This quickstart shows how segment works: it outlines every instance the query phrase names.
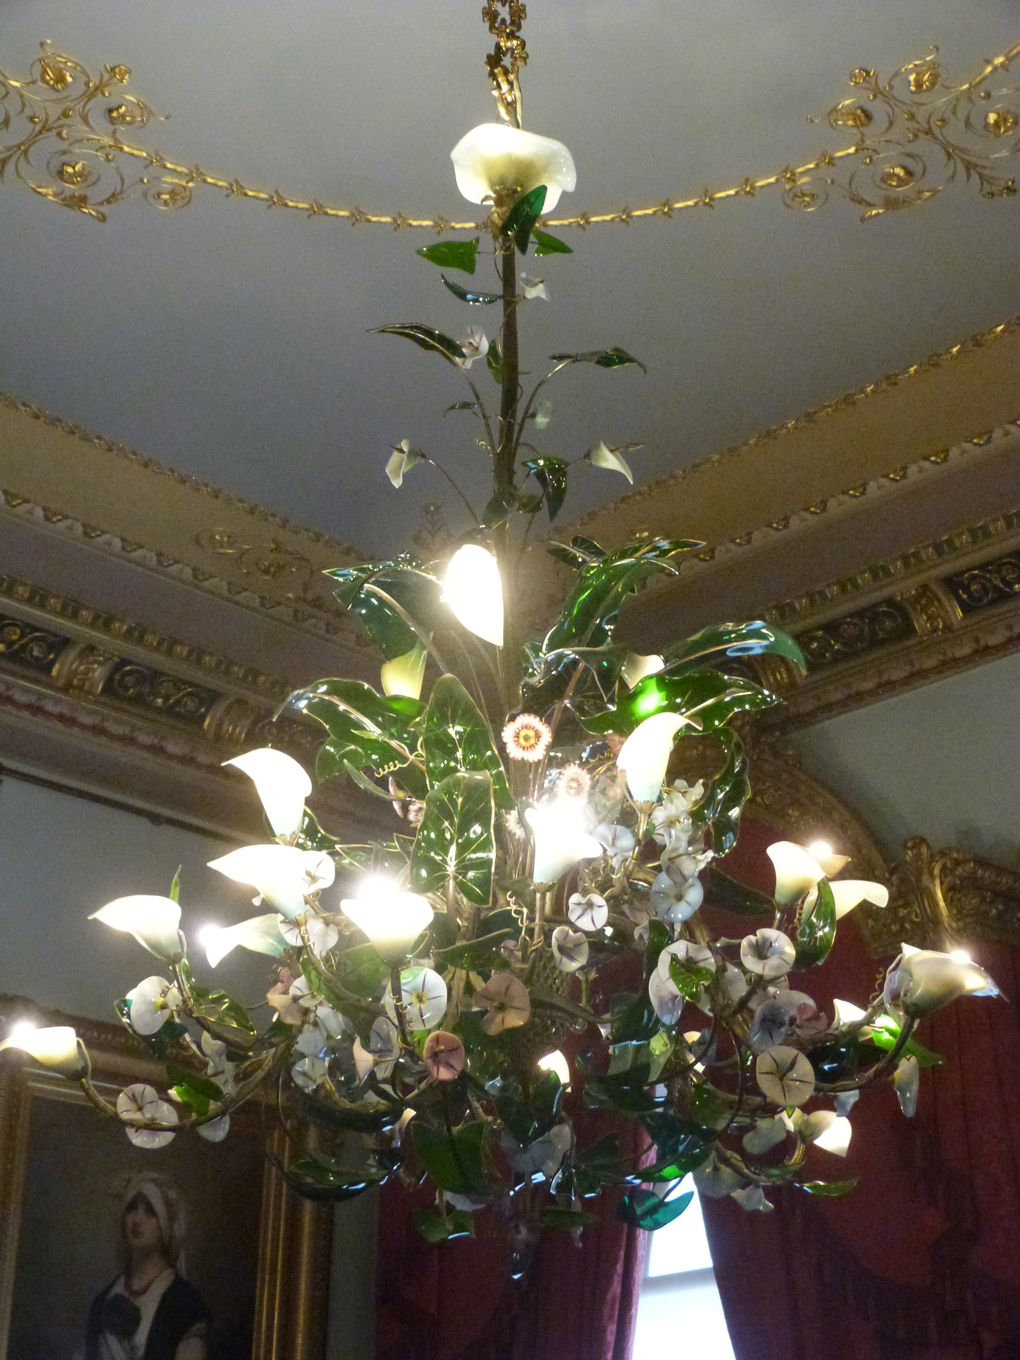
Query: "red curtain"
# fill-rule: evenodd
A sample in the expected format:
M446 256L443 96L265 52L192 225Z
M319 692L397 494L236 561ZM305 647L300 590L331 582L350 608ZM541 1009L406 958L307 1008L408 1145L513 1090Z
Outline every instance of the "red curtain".
M809 1168L820 1179L861 1178L847 1199L814 1199L790 1188L775 1195L772 1214L744 1214L732 1200L705 1203L705 1219L730 1334L738 1360L1015 1360L1020 1354L1020 1031L1015 1009L1004 1000L967 997L924 1023L919 1038L946 1058L943 1068L923 1072L917 1114L906 1120L888 1084L864 1094L852 1111L853 1139L847 1160L812 1149ZM868 956L850 918L825 965L800 981L829 1015L833 995L861 1003L872 995L883 963ZM971 950L1009 998L1020 997L1020 954L1008 948L981 944ZM748 883L770 883L762 850L770 837L747 826L734 867Z

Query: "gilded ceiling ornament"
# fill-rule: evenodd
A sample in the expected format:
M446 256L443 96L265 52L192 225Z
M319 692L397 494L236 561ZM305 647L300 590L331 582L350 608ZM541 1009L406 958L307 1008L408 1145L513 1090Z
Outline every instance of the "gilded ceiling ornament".
M786 207L815 212L835 191L864 209L862 220L926 202L962 174L986 198L1014 195L1017 186L1007 167L1020 153L1020 89L1003 78L1020 54L1020 42L990 62L971 80L959 86L946 85L936 50L901 67L883 84L872 69L857 66L848 76L855 95L835 105L826 116L831 129L854 136L853 144L722 190L708 187L687 198L662 197L647 206L542 219L542 226L582 228L672 216L682 209L709 207L779 186ZM132 72L116 63L94 76L80 61L55 53L46 42L24 81L0 73L0 136L13 133L15 139L0 145L0 182L8 172L53 202L105 222L107 208L137 193L153 206L169 210L187 206L197 185L221 190L225 195L352 223L436 231L487 230L487 223L404 213L380 214L248 187L236 177L221 177L169 159L126 140L151 122L152 109L124 91ZM528 59L520 29L526 13L521 0L487 0L482 14L497 43L485 61L501 117L513 127L520 122L519 69ZM835 173L846 161L853 167L844 179Z

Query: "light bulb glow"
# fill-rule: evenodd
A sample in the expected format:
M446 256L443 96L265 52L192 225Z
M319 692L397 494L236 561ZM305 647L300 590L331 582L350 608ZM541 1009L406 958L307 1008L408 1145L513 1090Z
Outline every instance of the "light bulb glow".
M68 1026L38 1027L26 1021L15 1025L6 1039L0 1042L0 1051L10 1048L25 1052L43 1066L69 1074L77 1073L83 1068L83 1063L75 1030Z
M564 1087L569 1086L571 1081L570 1070L564 1054L559 1050L554 1050L538 1060L537 1067L543 1071L550 1071L555 1073Z
M583 829L584 805L578 804L576 800L554 799L525 809L524 816L532 831L535 851L532 881L537 884L548 886L555 884L569 868L581 860L601 855L603 847L599 841Z
M820 862L834 854L832 848L828 842L819 840L811 843L806 847L809 854L814 858Z
M504 619L502 585L495 556L478 544L468 544L461 547L450 560L443 579L445 601L459 622L471 632L498 647L502 647Z
M779 841L767 847L766 852L774 865L776 878L775 901L783 906L797 901L813 888L826 875L823 867L813 855L801 845L787 841Z
M341 909L367 936L381 957L388 962L396 962L406 957L411 947L433 919L433 910L424 897L401 889L392 881L382 876L371 876L360 883L355 897L341 901Z
M962 949L949 950L949 956L955 963L968 964L973 961L971 957L967 951Z

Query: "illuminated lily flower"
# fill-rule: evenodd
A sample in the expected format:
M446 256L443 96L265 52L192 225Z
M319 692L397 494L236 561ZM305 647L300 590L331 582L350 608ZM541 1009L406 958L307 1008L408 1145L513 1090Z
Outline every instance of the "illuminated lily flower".
M553 211L563 191L572 192L576 186L576 170L570 151L561 142L498 123L484 123L471 130L460 140L451 153L458 189L469 202L482 203L493 197L498 190L516 190L522 195L541 185L546 185L544 212Z
M636 841L633 833L630 829L618 824L602 823L595 827L592 834L609 855L614 872L630 857L636 847Z
M770 1212L774 1209L774 1205L766 1199L762 1187L756 1183L733 1191L729 1195L745 1212Z
M239 946L258 953L278 957L285 952L287 944L281 932L281 918L278 913L273 912L241 922L231 927L206 926L201 933L200 940L205 949L210 966L215 968L226 955Z
M545 430L551 422L553 414L553 407L551 402L547 400L541 400L537 404L530 418L534 421L535 425L538 430Z
M740 1189L742 1182L740 1176L729 1167L718 1161L714 1150L709 1158L693 1171L693 1179L700 1194L712 1198L722 1198Z
M113 929L131 934L150 952L159 957L169 959L180 958L182 951L179 929L181 911L178 903L167 897L148 895L133 895L116 899L88 917L97 920Z
M538 298L548 300L549 295L543 280L531 278L523 273L520 278L520 283L523 297L528 300Z
M589 461L593 466L615 471L624 475L629 482L633 485L633 474L626 461L618 451L612 450L602 441L588 454Z
M955 950L948 953L929 950L919 950L904 944L900 955L887 972L884 993L886 1006L912 1016L923 1016L937 1010L963 995L999 996L999 990L986 971L972 961L963 950Z
M566 871L581 860L595 857L601 854L602 846L596 838L583 830L583 811L566 800L554 799L525 809L524 816L532 831L535 852L532 879L535 884L550 886L556 883Z
M478 359L486 356L489 346L489 342L482 327L470 326L467 337L459 343L463 357L453 360L459 366L467 370Z
M153 1150L169 1145L175 1135L175 1131L144 1128L145 1123L178 1124L178 1112L169 1102L161 1100L153 1086L141 1083L136 1083L122 1090L118 1096L116 1106L118 1116L126 1126L125 1131L130 1141L137 1147Z
M794 1128L801 1140L837 1155L845 1157L848 1151L852 1131L849 1119L831 1111L821 1110L806 1116L798 1109L793 1116Z
M448 1082L454 1080L464 1069L466 1062L466 1053L463 1043L457 1036L442 1030L438 1030L431 1033L426 1041L423 1053L423 1060L430 1075L440 1082Z
M742 940L740 953L742 965L749 971L770 978L780 977L789 971L795 961L796 951L792 941L782 932L769 928L762 928L752 935L748 935Z
M864 1019L866 1014L864 1010L852 1003L839 999L833 999L834 1024L840 1027L848 1026Z
M596 893L574 893L569 897L567 909L568 919L579 929L585 931L598 931L606 925L608 918L608 907L605 898Z
M577 971L587 964L589 952L588 940L582 931L572 931L569 926L560 926L553 931L551 938L551 947L557 966L562 972L569 973Z
M334 879L335 867L331 858L322 851L302 850L292 846L262 844L240 848L210 862L208 866L235 881L254 887L263 899L283 915L293 920L307 911L306 896L331 885Z
M471 632L498 647L502 647L504 618L502 585L495 556L478 544L466 544L455 552L449 562L443 580L444 598L451 611L460 623Z
M900 1060L892 1079L893 1085L903 1114L910 1119L915 1115L919 1090L919 1064L917 1058L911 1055Z
M375 949L385 961L393 963L406 957L414 943L432 922L434 913L427 900L418 894L400 890L396 883L380 875L373 875L361 881L354 898L344 899L341 904L342 910L368 937Z
M620 672L620 678L628 689L633 689L640 681L649 675L657 673L663 670L665 666L664 658L657 654L645 654L629 653Z
M398 446L393 447L385 469L388 478L396 489L400 488L405 475L415 465L426 460L426 455L411 446L409 440L403 439Z
M787 1120L782 1115L757 1120L752 1128L742 1139L743 1147L752 1155L762 1155L785 1140L789 1131Z
M405 1012L408 1028L414 1031L431 1030L437 1026L445 1014L448 996L446 984L440 974L428 968L404 969L401 974L401 996ZM396 1021L396 1010L390 989L388 985L383 1001L390 1018Z
M632 799L637 803L653 803L659 798L667 766L677 732L687 721L682 715L671 713L657 713L641 722L625 742L617 758L617 766L625 772Z
M888 905L889 893L887 888L877 883L858 880L838 880L830 882L829 886L833 894L837 919L841 918L864 900L882 909Z
M300 830L304 817L304 801L312 792L311 780L301 765L285 752L270 748L260 748L246 753L225 762L224 766L235 766L252 779L268 820L276 837L290 837Z
M420 642L413 649L389 662L384 663L381 668L381 687L385 695L409 697L416 700L420 698L427 656L426 648Z
M767 853L775 868L776 878L775 901L783 906L802 899L825 875L824 867L802 846L788 841L779 841L767 847Z
M831 878L850 862L850 857L833 853L832 847L826 841L816 841L803 848L819 863L822 868L824 875Z
M157 1033L182 1005L182 998L178 988L160 976L152 976L145 979L125 995L130 1004L129 1018L132 1027L139 1035L148 1036Z
M333 922L310 910L306 913L304 929L312 949L320 958L337 944L339 937L339 930ZM303 947L304 943L300 926L295 922L279 916L279 926L280 934L285 942L294 947Z
M571 1076L568 1062L562 1051L557 1049L547 1054L538 1060L536 1065L540 1071L550 1071L555 1073L563 1087L569 1087L571 1083Z
M494 973L485 986L474 992L474 1003L486 1009L487 1013L481 1020L483 1030L490 1035L495 1035L506 1029L518 1027L526 1023L530 1018L531 1008L530 996L524 984L510 972L500 971Z
M29 1022L22 1022L13 1026L7 1038L0 1042L0 1051L7 1049L17 1049L26 1053L43 1066L70 1075L81 1071L84 1065L77 1039L76 1031L70 1026L37 1027Z
M780 1045L764 1051L756 1060L756 1081L766 1098L776 1104L785 1107L802 1105L811 1097L815 1086L815 1073L808 1058L798 1050L788 1046Z

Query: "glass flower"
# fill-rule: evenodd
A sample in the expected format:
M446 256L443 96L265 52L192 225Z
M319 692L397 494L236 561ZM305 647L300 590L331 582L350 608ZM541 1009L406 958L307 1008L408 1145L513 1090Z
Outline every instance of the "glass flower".
M572 930L569 926L559 926L552 932L551 947L556 964L560 971L567 973L576 972L588 963L589 944L584 932Z
M609 448L605 443L601 442L589 452L588 458L592 466L616 471L625 476L629 483L633 484L633 475L630 467L620 453Z
M384 694L388 696L402 696L417 700L420 696L423 683L427 654L426 648L419 643L415 648L382 665L380 673L381 685Z
M467 337L459 343L462 351L462 357L454 360L458 366L464 369L469 369L472 363L488 354L489 343L482 327L469 327Z
M570 896L567 906L568 920L582 931L598 931L606 925L608 918L608 905L604 897L596 893L575 893Z
M788 972L795 961L796 951L794 944L783 932L769 928L761 928L755 934L744 937L740 951L741 962L748 971L770 978L780 977Z
M438 1025L446 1011L448 994L446 984L441 975L430 968L404 969L401 973L401 997L405 1011L408 1028L414 1031L431 1030ZM396 1021L396 1011L391 991L388 986L384 998L384 1004L391 1020Z
M293 920L307 911L306 896L331 885L334 879L335 869L333 860L324 852L299 849L293 846L263 844L240 848L210 862L209 867L233 880L256 888L260 896L280 913Z
M37 1027L27 1021L14 1026L7 1038L0 1042L0 1052L6 1049L17 1049L26 1053L43 1066L71 1075L80 1071L84 1065L74 1028L67 1026Z
M802 846L788 841L778 841L767 847L767 853L774 866L776 877L775 901L783 906L801 900L825 875L824 867Z
M525 809L524 816L532 831L535 851L532 879L537 885L550 886L556 883L568 869L583 859L593 858L601 854L603 848L597 839L582 829L582 811L567 800L554 799Z
M407 472L415 465L426 460L425 454L411 446L409 440L403 439L398 446L393 447L385 467L386 474L394 488L399 489Z
M179 958L182 952L179 931L181 908L172 898L150 895L134 895L116 899L89 916L113 929L131 934L150 952L159 957L169 959Z
M900 955L888 969L883 996L888 1007L912 1016L923 1016L937 1010L963 995L999 996L999 990L986 971L972 961L964 951L943 952L917 949L904 943Z
M780 1045L763 1051L756 1060L756 1079L759 1087L768 1100L783 1107L799 1106L805 1103L813 1094L815 1083L814 1069L806 1055L792 1047Z
M841 918L864 900L882 909L888 905L889 895L888 889L881 884L859 880L838 880L830 882L829 886L833 894L837 919Z
M591 777L584 767L576 763L569 763L561 769L556 779L555 786L555 792L558 797L571 798L582 800L587 797L591 787Z
M388 962L396 962L406 957L414 943L432 922L434 913L427 900L420 895L401 890L395 883L381 876L372 876L361 881L354 898L344 899L341 903L342 910L367 936L381 957Z
M426 1041L423 1052L423 1060L430 1075L440 1082L454 1081L466 1065L466 1053L463 1043L457 1036L442 1030L438 1030L431 1033Z
M200 940L205 949L210 966L215 968L235 947L242 947L251 951L275 957L282 955L288 945L281 932L281 918L278 913L273 912L246 920L230 927L206 926L201 933Z
M129 1005L129 1019L132 1027L138 1034L148 1037L158 1032L182 1004L182 998L177 988L166 979L158 976L149 976L125 995Z
M460 140L451 153L458 189L469 202L482 203L493 197L498 190L513 190L523 194L540 185L546 185L544 212L553 211L563 191L572 192L576 186L576 169L570 151L558 141L497 123L485 123L475 127Z
M493 974L489 981L474 993L474 1004L485 1008L487 1012L481 1022L483 1030L490 1035L496 1035L506 1029L518 1027L526 1023L530 1017L531 1011L530 997L524 984L510 972L502 971Z
M915 1115L919 1090L919 1064L916 1057L910 1055L900 1060L892 1079L894 1088L903 1114L910 1119Z
M455 552L449 562L443 578L444 598L451 611L460 623L471 632L498 647L502 647L504 618L502 584L497 563L493 554L477 544L466 544Z
M301 765L286 753L272 748L262 748L248 752L224 762L225 766L236 767L252 779L275 837L289 837L299 831L303 823L305 799L312 793L311 780Z
M524 713L516 716L505 725L501 734L504 745L511 760L538 763L545 755L552 739L552 732L546 723L536 715Z
M151 1129L143 1127L145 1123L178 1124L178 1114L173 1105L160 1099L155 1089L150 1084L136 1083L126 1088L119 1093L116 1103L116 1110L119 1117L126 1126L125 1131L130 1141L136 1146L150 1150L158 1149L169 1144L175 1136L174 1130Z
M637 803L653 803L659 798L667 766L677 732L687 721L682 715L671 713L658 713L644 720L625 741L617 757L617 765L625 774L632 799Z

